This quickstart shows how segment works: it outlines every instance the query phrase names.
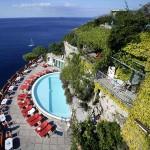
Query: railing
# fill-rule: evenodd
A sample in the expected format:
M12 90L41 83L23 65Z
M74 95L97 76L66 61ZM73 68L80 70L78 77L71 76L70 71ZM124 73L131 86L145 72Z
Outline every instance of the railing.
M15 80L18 75L19 74L20 74L26 69L32 65L34 63L38 61L38 59L42 56L38 57L38 58L33 60L24 66L19 69L16 73L12 75L10 79L5 83L7 84L4 84L4 85L0 91L0 99L2 99L5 95L7 93L8 89Z
M110 79L108 76L103 73L104 72L99 71L97 74L96 81L97 82L102 86L105 88L113 95L117 98L119 99L128 106L131 107L132 105L132 103L136 96L134 93L125 88L125 86L121 85L118 83L115 84L117 85L111 84L116 82L115 81L114 79Z
M137 119L134 120L139 127L147 134L148 134L149 137L150 135L150 129L140 121Z

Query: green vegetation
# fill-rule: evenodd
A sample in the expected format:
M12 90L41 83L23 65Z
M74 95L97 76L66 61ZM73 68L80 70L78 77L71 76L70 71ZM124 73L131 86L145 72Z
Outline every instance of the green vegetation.
M121 149L123 145L123 141L121 136L120 133L120 128L118 124L114 122L109 122L103 121L94 126L93 122L89 119L81 123L77 123L77 122L72 124L72 143L71 150L78 150L79 148L83 150L115 150L119 148Z
M123 137L131 150L150 150L150 137L138 126L133 119L138 119L148 128L150 128L150 73L149 75L150 67L150 33L147 27L150 21L150 16L147 9L141 9L138 11L123 11L117 12L115 16L107 15L109 16L103 16L92 21L74 30L63 38L74 46L78 47L80 54L73 54L67 60L61 74L61 78L67 99L68 104L72 102L72 96L75 95L81 100L80 105L86 110L88 110L88 102L93 98L94 92L100 90L108 96L121 108L129 114L129 116L123 127L122 132ZM103 121L94 125L90 119L80 123L77 122L72 124L72 150L82 149L83 150L100 150L121 149L123 144L122 138L120 135L120 127L115 123L111 123ZM106 89L98 83L93 80L98 70L100 69L104 71L108 69L108 65L115 65L117 78L125 81L130 80L131 75L131 70L118 62L114 62L110 59L111 55L131 67L143 73L146 73L145 78L138 90L137 97L131 109L126 106ZM30 53L24 55L24 59L27 61L34 59L41 55L45 55L47 51L44 47L37 47ZM63 43L55 43L49 46L48 51L58 55L63 55ZM102 24L108 23L110 26L113 22L112 31L99 26ZM96 58L89 55L91 53L100 53L100 57Z
M80 55L74 54L72 58L68 58L67 64L63 69L61 74L61 78L64 84L64 82L67 82L74 90L74 92L77 97L85 102L89 101L93 95L94 88L94 84L91 80L90 82L89 73L86 72L86 70L84 70L85 67L83 62L80 57Z
M95 73L98 69L103 68L107 66L109 62L109 58L111 54L111 52L109 48L108 47L108 39L110 35L110 30L100 27L95 27L97 26L93 25L95 23L89 23L86 25L84 25L70 33L71 34L66 35L65 40L66 40L71 44L78 47L79 51L80 49L82 54L83 53L84 57L87 53L94 52L100 52L101 54L101 55L100 59L93 59L89 57L88 58L86 57L90 62L94 63L94 67L95 71Z
M129 43L124 49L124 51L138 58L144 60L142 59L147 59L149 57L150 53L150 43L149 45L150 41L150 34L149 32L145 32L144 34L144 32L140 34L140 42L138 43Z
M56 55L63 55L64 53L64 46L63 42L59 42L61 43L54 43L50 45L49 44L48 51L48 52L52 53Z
M82 27L81 27L77 29L70 33L71 34L66 35L65 40L66 40L71 44L78 47L79 49L83 49L81 48L86 47L86 51L99 51L101 52L103 50L108 49L107 42L110 34L110 30L99 27L84 26Z
M142 73L146 73L146 76L138 91L137 98L134 103L132 109L127 108L124 104L113 95L110 94L109 91L102 86L99 85L99 83L95 83L95 91L102 90L106 94L120 106L121 108L129 113L129 116L122 130L123 135L124 139L128 144L130 149L136 150L141 149L146 150L150 149L150 139L137 125L134 121L136 118L149 128L150 128L150 116L149 118L150 110L150 95L149 97L150 89L150 77L149 73L150 69L150 32L148 31L146 26L149 24L150 20L147 10L146 13L145 12L140 10L141 11L123 11L119 12L114 16L106 16L97 19L86 24L75 30L64 38L71 44L78 47L84 58L89 61L93 64L92 68L94 68L94 75L98 69L107 70L108 65L112 63L109 58L112 56L118 59L129 66L141 72ZM86 134L80 134L75 138L73 145L79 148L86 149L96 149L95 145L95 141L92 141L93 134L86 124L88 131L82 133ZM122 80L127 81L132 77L132 73L130 69L117 62L113 62L113 65L117 68L116 72L117 78ZM76 81L79 78L78 85L80 80L84 76L84 72L82 69L83 66L79 63L76 64L73 64L78 67L77 73L75 68L70 66L66 72L75 72L74 75L70 74L69 79ZM86 54L90 52L101 52L101 57L97 59L89 58ZM113 22L112 30L109 30L99 27L100 24L108 23L109 25ZM106 142L105 144L98 149L108 149L105 146ZM99 146L100 146L105 137L102 136ZM77 96L81 91L81 94L83 90L81 87L82 91L79 90ZM95 135L95 137L98 141L99 137ZM89 142L93 143L91 148ZM70 64L72 60L67 63ZM72 71L69 69L74 68ZM76 127L76 133L78 130ZM74 88L76 86L71 86ZM86 127L83 128L86 130ZM85 125L83 122L83 126ZM82 138L82 140L78 139ZM88 84L85 85L88 86ZM80 124L77 125L80 126ZM78 128L81 129L81 127Z
M104 15L106 16L102 16L94 20L94 24L97 26L101 25L102 24L108 23L110 26L112 23L113 17L110 15Z
M33 60L37 58L37 55L33 54L35 53L30 52L28 53L27 53L23 55L23 59L28 62L29 61Z
M140 149L145 150L149 150L150 148L150 138L147 134L143 132L141 128L140 129L134 121L134 119L138 119L145 125L149 128L150 126L150 95L149 97L150 89L150 76L148 75L145 79L143 83L142 83L139 91L138 96L134 104L134 107L131 109L130 114L128 118L126 123L125 124L122 133L123 131L123 136L129 146L131 150L136 150Z
M117 80L118 79L125 81L129 81L131 77L132 73L129 69L125 68L121 67L123 68L119 67L118 67L116 71Z
M118 23L124 25L122 29L120 28L118 31L118 25L114 26L111 36L113 37L110 39L114 45L113 44L111 48L116 50L115 52L119 51L115 47L122 48L119 52L115 54L115 58L116 57L120 60L133 68L134 68L142 72L146 72L146 76L143 82L140 86L137 97L133 105L133 107L129 112L129 116L126 122L122 131L124 139L127 143L130 149L133 150L137 150L139 149L146 150L150 149L150 139L137 125L134 120L136 118L141 121L144 125L150 128L150 116L149 118L150 110L150 102L149 104L150 98L149 94L150 92L150 77L149 73L150 69L150 32L148 32L144 31L149 18L146 18L143 13L128 12L125 17L119 17L120 14L116 16L116 19L118 19L120 23ZM119 65L119 70L117 70L117 74L119 74L119 78L126 80L128 80L131 75L130 72L125 72L121 69L120 71L120 67Z
M64 53L64 47L63 42L59 42L61 43L54 43L49 45L48 49L42 46L38 46L34 48L33 48L32 52L27 53L23 55L23 59L26 61L30 61L35 59L39 57L40 56L46 57L47 52L48 53L52 53L56 55L63 55Z
M139 90L137 99L135 100L134 107L131 109L130 114L124 126L123 130L123 134L124 138L129 146L131 150L137 149L141 149L146 150L150 149L150 139L137 125L134 121L135 118L139 119L141 122L149 128L150 128L150 115L149 117L150 111L150 95L149 97L150 89L150 77L149 73L147 73L145 79L141 85ZM124 51L132 55L141 61L145 67L145 71L149 71L150 70L149 65L150 67L150 60L149 62L150 54L150 33L146 32L140 34L140 42L136 44L134 43L129 43L124 49Z
M110 31L110 30L98 27L93 27L95 28L92 28L86 31L82 31L80 28L76 30L77 38L78 36L77 42L77 46L80 48L86 47L88 52L93 51L99 51L101 52L103 50L108 49L107 42L109 37Z
M47 52L47 49L42 46L39 46L35 48L32 50L32 52L27 53L23 55L23 59L26 61L28 61L38 58L40 56L45 56Z
M150 71L149 63L150 59L150 32L143 32L139 34L140 40L140 42L136 43L136 44L132 42L128 44L127 45L123 50L127 53L133 56L133 57L137 57L135 58L141 61L140 62L143 66L144 64L145 70L146 71Z
M111 49L115 52L117 52L122 48L128 43L132 41L136 43L140 40L139 39L138 33L143 32L141 31L145 30L145 26L148 24L149 20L142 12L134 11L135 12L129 11L125 12L118 12L115 17L114 20L114 25L111 32L109 39L109 45Z

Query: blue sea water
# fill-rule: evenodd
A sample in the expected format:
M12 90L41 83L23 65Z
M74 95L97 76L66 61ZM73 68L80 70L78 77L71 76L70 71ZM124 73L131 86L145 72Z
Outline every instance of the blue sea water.
M30 44L30 39L32 38L36 46L41 45L46 46L46 47L51 43L60 41L63 37L64 35L68 33L73 29L87 22L91 18L22 18L24 19L19 18L17 19L0 19L0 89L8 79L21 67L25 64L24 60L22 59L22 55L27 52L31 51L32 48L27 46Z

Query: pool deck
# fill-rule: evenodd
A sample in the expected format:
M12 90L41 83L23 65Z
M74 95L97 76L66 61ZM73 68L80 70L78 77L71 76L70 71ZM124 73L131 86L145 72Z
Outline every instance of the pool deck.
M16 123L10 128L14 128L12 129L12 133L15 135L13 136L14 142L16 138L16 144L14 144L14 147L19 150L21 149L22 150L69 150L70 148L71 140L70 136L71 132L69 128L68 130L66 123L60 121L53 118L49 119L50 121L54 121L54 122L57 126L58 133L60 133L59 135L55 133L49 137L42 138L34 131L35 127L30 127L21 113L17 103L17 97L20 92L19 89L20 86L23 82L26 79L31 75L45 69L39 65L37 67L33 68L31 72L24 76L24 80L20 83L19 82L18 88L15 93L12 97L12 101L9 107L9 112L11 116L12 120Z

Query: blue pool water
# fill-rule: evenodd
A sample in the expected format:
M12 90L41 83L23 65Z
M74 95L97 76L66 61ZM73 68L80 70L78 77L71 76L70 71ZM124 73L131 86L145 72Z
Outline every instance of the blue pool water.
M60 118L70 118L71 114L69 106L66 102L66 98L64 94L64 91L62 87L62 83L60 79L60 73L52 73L54 74L49 74L42 77L38 80L37 81L33 87L32 92L34 99L36 102L38 106L36 106L50 114Z

